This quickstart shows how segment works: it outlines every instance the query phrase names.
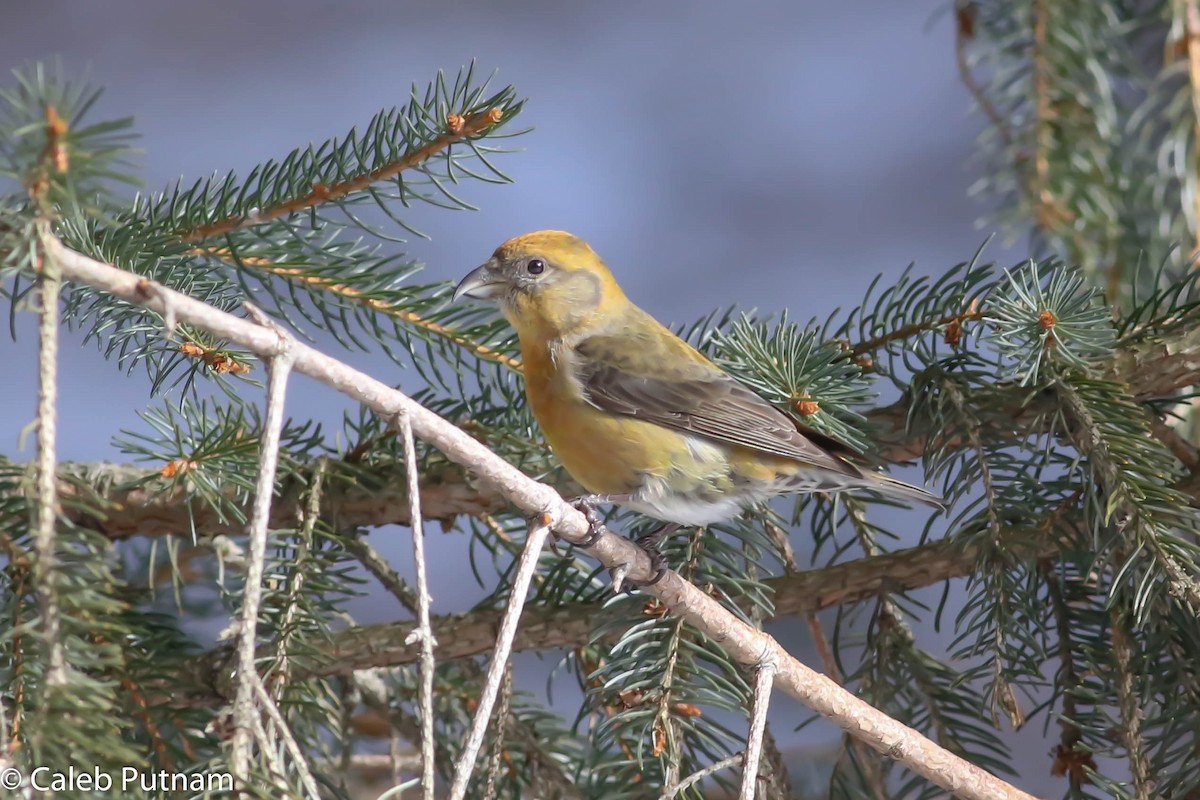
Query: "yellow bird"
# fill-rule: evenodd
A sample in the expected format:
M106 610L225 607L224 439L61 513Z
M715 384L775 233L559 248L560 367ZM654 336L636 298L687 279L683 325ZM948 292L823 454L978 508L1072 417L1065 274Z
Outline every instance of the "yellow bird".
M594 504L613 501L669 524L637 541L650 552L660 579L665 565L656 544L679 525L704 526L736 516L742 507L786 493L867 490L941 507L941 500L924 490L855 466L844 457L853 453L847 446L794 420L740 383L628 299L601 258L581 239L563 231L540 231L511 239L497 248L489 260L462 279L453 295L494 301L519 334L527 399L548 443L570 475L592 495L579 500L595 526Z

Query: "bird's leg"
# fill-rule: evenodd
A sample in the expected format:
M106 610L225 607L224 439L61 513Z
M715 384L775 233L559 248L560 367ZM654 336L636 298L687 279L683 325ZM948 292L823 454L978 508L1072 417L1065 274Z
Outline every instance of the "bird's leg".
M630 495L594 494L580 496L567 501L576 509L583 513L589 524L589 533L583 541L573 544L578 547L588 548L595 544L608 530L604 522L604 518L597 509L598 505L608 503L619 503L628 499Z
M640 587L647 587L656 584L666 575L668 568L665 556L661 552L659 547L665 538L681 527L679 523L666 523L657 528L635 539L634 543L642 549L649 557L654 575L649 581L635 584Z

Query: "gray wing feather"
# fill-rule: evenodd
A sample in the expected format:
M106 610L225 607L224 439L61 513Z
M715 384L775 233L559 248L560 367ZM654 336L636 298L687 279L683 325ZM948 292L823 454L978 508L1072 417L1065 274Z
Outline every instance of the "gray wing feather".
M579 371L585 395L593 405L609 412L631 416L681 431L787 458L854 477L863 476L859 469L833 453L852 451L840 442L797 423L753 392L713 366L710 374L697 378L662 378L632 373L618 367L585 360Z

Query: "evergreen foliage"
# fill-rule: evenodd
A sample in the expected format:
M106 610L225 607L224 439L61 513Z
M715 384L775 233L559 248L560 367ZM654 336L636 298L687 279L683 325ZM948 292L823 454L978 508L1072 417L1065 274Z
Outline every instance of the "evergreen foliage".
M1188 257L1196 242L1196 115L1187 68L1197 46L1188 4L1084 3L958 1L959 64L989 123L981 139L982 189L998 200L1001 221L1036 238L1036 259L1000 270L977 254L938 277L879 278L856 309L809 323L730 312L712 314L681 333L778 407L883 464L918 460L952 506L947 521L926 517L922 542L945 537L971 559L963 585L932 562L923 583L963 594L953 615L881 582L867 599L837 607L824 668L865 699L956 753L1016 782L1035 770L1064 776L1064 797L1189 798L1200 791L1200 529L1195 511L1200 460L1179 421L1200 375L1200 304ZM47 231L76 250L236 313L248 301L303 335L327 330L347 349L379 350L415 370L410 393L528 473L575 493L541 440L524 401L512 334L485 308L447 305L449 286L420 283L402 240L411 203L466 210L475 181L502 182L506 138L517 134L521 102L511 86L495 92L473 67L432 83L361 129L254 168L128 198L131 122L90 120L96 93L40 66L21 71L0 96L0 282L12 316L32 305ZM117 448L147 468L114 484L102 470L62 468L55 569L39 573L31 521L36 500L28 466L0 460L0 606L9 624L0 636L3 741L17 766L87 764L192 773L226 769L231 646L203 647L197 623L225 622L242 602L240 529L249 518L263 425L254 388L264 371L252 356L185 325L164 337L168 319L83 285L63 285L62 317L126 375L143 374L149 397L140 428L116 435ZM273 722L264 722L278 750L257 752L252 790L264 797L301 796L309 773L327 797L348 797L347 767L386 748L387 736L417 741L417 665L362 640L342 607L347 595L367 591L362 564L412 610L413 592L364 544L364 528L398 519L393 508L347 525L350 497L375 496L380 507L402 506L403 447L387 423L362 412L331 433L303 418L285 424L259 625L261 670L300 753ZM646 798L743 748L751 679L720 645L640 595L611 595L607 576L583 552L543 553L530 604L547 614L604 604L585 638L566 643L557 681L577 681L585 698L574 719L560 719L542 698L507 692L484 751L499 768L478 770L470 796ZM917 523L870 497L808 497L668 541L672 567L750 624L762 626L777 614L770 578L894 552ZM442 519L468 532L474 576L492 592L473 614L505 606L527 525L431 447L418 447L422 487L450 493ZM821 796L925 798L943 791L848 739L819 776ZM438 768L450 776L479 694L483 651L439 663L435 685ZM177 509L159 538L113 536L130 491L146 506ZM67 682L48 681L48 634L39 622L40 591L60 605ZM1036 737L1057 729L1055 751L1042 763L1014 765L1003 730ZM804 768L772 756L769 742L762 791L780 798ZM948 653L919 641L913 623L931 618L954 634ZM721 771L676 796L702 798L735 779ZM648 522L616 511L608 524L633 533Z

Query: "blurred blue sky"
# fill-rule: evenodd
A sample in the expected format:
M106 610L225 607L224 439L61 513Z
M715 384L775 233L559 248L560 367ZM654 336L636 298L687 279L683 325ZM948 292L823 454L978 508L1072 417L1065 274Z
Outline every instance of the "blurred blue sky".
M787 308L800 320L856 304L875 273L896 275L911 261L932 274L969 257L987 234L975 225L981 210L966 194L973 177L968 165L979 123L954 72L952 29L940 2L812 4L790 2L694 3L415 2L157 3L121 0L92 3L45 0L8 9L0 46L12 66L56 54L107 89L98 114L135 116L145 152L140 162L148 191L230 169L244 173L261 161L364 124L377 109L403 103L411 81L424 85L440 68L452 73L473 58L530 100L519 121L535 130L515 141L524 151L498 159L516 185L467 187L463 193L482 210L452 213L418 206L408 217L432 239L413 241L409 251L426 263L430 279L457 279L511 235L541 228L565 228L593 242L635 300L666 322L683 322L730 303L771 310ZM132 421L146 387L121 380L92 352L66 350L64 395L103 404L105 422L64 414L63 458L103 457L111 431ZM0 351L17 368L3 394L6 411L0 432L7 453L32 412L32 363L15 358L29 343L3 340Z
M911 260L929 274L971 257L988 232L975 224L983 209L967 198L974 136L981 126L955 73L952 29L944 2L603 2L357 2L212 0L202 3L42 0L6 4L0 47L10 67L54 55L108 89L98 114L135 117L145 153L140 162L148 190L230 169L245 174L254 164L366 123L378 109L403 103L412 81L424 86L440 68L452 74L472 58L530 100L518 122L535 130L515 141L524 151L497 159L515 185L467 187L463 194L482 210L456 213L417 207L409 218L432 239L414 241L409 251L427 264L427 279L457 279L511 235L542 228L564 228L587 238L612 267L631 297L665 322L686 322L727 304L789 311L800 320L856 305L874 274L897 275ZM148 404L145 381L125 379L92 348L67 334L62 357L61 458L77 460L112 458L111 436L120 428L144 428L134 413ZM0 337L6 376L0 390L0 452L25 461L17 436L34 414L33 320L24 314L17 343ZM336 422L346 405L340 397L307 383L289 395L289 413ZM464 561L447 538L434 569L434 586L453 586ZM385 379L397 370L385 357L355 355L351 360ZM399 609L378 602L355 609L364 621L395 618ZM785 734L802 716L789 700L778 729ZM442 596L442 608L464 608L472 598ZM1008 262L1018 258L993 243L988 254Z

